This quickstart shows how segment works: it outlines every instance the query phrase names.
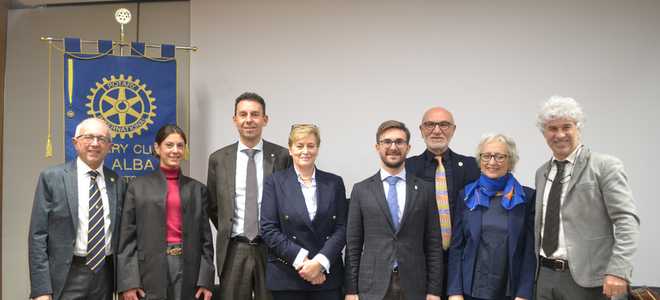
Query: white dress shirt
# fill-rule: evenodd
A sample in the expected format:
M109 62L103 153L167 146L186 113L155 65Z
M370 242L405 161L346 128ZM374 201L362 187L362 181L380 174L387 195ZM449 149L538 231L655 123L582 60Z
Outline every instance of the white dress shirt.
M299 183L304 197L306 206L310 218L313 222L317 209L317 203L316 182L315 178L316 172L315 168L311 178L312 182L309 186L305 185L298 170L294 167L297 177ZM318 253L312 260L316 261L323 266L322 271L327 271L325 272L330 273L330 264L329 260L324 254ZM299 253L292 264L293 267L297 267L302 264L309 253L310 252L302 247Z
M256 167L258 190L258 221L260 221L260 216L263 187L263 139L253 148L249 148L246 146L239 140L237 150L237 154L235 180L235 207L233 221L232 232L231 237L239 236L244 236L245 197L246 193L247 167L249 159L249 155L241 150L252 149L259 150L254 156Z
M556 251L548 255L544 252L543 247L541 247L540 254L546 258L568 260L567 253L566 243L564 239L564 230L563 226L561 208L560 209L559 222L558 246ZM578 144L578 147L563 161L567 161L564 167L564 176L572 175L577 157L582 146ZM546 179L546 184L543 197L543 207L541 225L541 241L543 241L543 236L545 225L545 217L550 190L552 185L552 181ZM566 192L570 181L573 180L572 176L568 179L564 179L560 199L560 206L562 208ZM554 162L555 160L560 161L555 157L553 156L550 169L548 173L548 178L554 179L557 172L556 164Z
M89 172L93 170L78 157L76 160L77 166L78 200L78 226L76 242L74 252L74 256L87 257L88 228L89 218L89 191L91 178ZM95 170L100 173L96 181L101 194L103 206L105 234L105 256L113 254L112 243L112 233L111 229L113 225L110 218L110 209L102 163L102 166Z
M380 176L381 174L381 179L385 195L387 197L389 190L389 185L386 180L387 177L392 176L398 177L400 180L397 181L396 186L398 202L398 221L400 222L405 208L406 194L406 172L405 168L397 174L390 174L381 167Z

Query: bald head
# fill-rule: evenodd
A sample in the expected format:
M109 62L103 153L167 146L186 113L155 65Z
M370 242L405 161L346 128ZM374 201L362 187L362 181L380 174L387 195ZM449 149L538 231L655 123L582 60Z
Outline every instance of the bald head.
M453 115L447 110L441 107L435 107L428 110L424 115L422 119L422 123L419 128L428 150L437 155L444 153L448 149L449 143L457 126L454 123ZM431 129L427 129L426 127L430 127L435 126ZM449 128L441 129L442 126Z

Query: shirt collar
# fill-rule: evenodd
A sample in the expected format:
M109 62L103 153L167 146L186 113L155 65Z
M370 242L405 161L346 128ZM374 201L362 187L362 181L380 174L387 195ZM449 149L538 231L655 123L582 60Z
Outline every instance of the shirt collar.
M395 175L393 175L389 173L381 166L380 174L381 176L381 181L384 181L387 177L392 176L398 177L399 179L404 181L405 183L406 175L406 171L404 167L402 170L402 171Z
M426 161L436 161L437 163L437 155L436 155L433 153L427 148L424 153L425 153L425 157ZM450 157L450 149L448 148L439 156L441 156L443 161L446 162L451 162Z
M87 174L94 169L90 168L87 164L80 159L80 157L77 157L76 159L77 169L78 175ZM103 164L97 169L95 169L100 175L101 179L104 179Z
M294 170L296 174L296 177L301 184L304 184L301 178L301 175L295 167L294 166ZM316 169L315 167L313 173L311 177L312 181L312 186L314 186L316 182L315 176L316 174Z
M259 150L259 152L263 152L263 140L262 138L259 142L254 148L250 148L243 144L242 141L241 142L239 138L238 147L238 152L241 152L242 150L251 149Z

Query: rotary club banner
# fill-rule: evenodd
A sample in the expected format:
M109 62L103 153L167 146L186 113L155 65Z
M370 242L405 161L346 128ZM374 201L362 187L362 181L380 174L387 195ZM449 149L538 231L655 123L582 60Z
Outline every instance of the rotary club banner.
M76 126L85 119L92 117L102 119L111 130L113 146L104 161L105 166L125 177L129 180L134 177L153 172L159 163L151 154L158 129L166 124L176 124L177 93L176 89L177 63L174 58L175 48L170 45L161 45L161 57L145 57L145 43L131 43L131 56L118 56L112 54L112 41L98 41L98 54L82 53L80 39L65 39L63 58L63 78L65 125L65 161L69 162L77 157L77 151L71 141L75 134Z

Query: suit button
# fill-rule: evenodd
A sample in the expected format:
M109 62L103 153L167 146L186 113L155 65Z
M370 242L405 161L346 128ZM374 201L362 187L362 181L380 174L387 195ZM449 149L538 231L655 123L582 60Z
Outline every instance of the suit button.
M329 236L327 236L326 239L327 241L329 238Z
M298 237L294 236L292 237L294 241L298 239L296 238Z
M289 220L289 216L287 215L285 215L285 220Z
M397 241L397 236L394 236L394 240Z
M390 258L390 262L393 262L394 260L394 258Z
M187 231L184 231L183 234L185 236L187 236Z
M233 218L231 218L229 219L230 223L233 223Z
M332 217L333 220L336 220L337 218L336 214L335 216Z
M187 207L183 207L183 211L186 212L188 211Z
M188 257L186 257L188 256L184 257L184 261L188 262Z

